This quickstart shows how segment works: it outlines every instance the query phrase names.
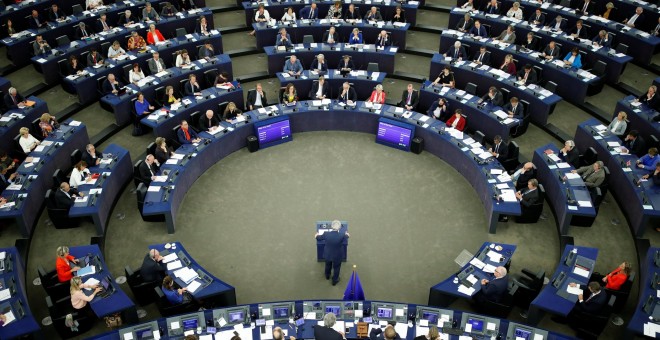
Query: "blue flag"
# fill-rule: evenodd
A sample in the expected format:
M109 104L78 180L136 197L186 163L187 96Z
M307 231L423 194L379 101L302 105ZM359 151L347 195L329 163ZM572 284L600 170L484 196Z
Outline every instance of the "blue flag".
M349 301L352 300L365 300L365 295L358 275L356 271L354 270L351 276L344 293L343 300Z

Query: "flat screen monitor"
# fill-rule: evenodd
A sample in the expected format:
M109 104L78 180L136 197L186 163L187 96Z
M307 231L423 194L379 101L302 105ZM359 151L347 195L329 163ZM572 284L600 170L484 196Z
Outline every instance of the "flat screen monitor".
M332 313L336 316L340 316L341 308L341 306L337 305L326 305L325 308L325 313Z
M467 323L472 325L472 332L477 333L483 333L484 321L483 319L471 317L467 321Z
M428 320L429 324L437 324L437 323L439 319L439 314L434 312L427 311L423 311L422 314L422 319Z
M289 307L285 306L277 306L273 307L273 315L275 319L285 319L289 317Z
M258 138L260 148L264 148L286 142L292 140L292 136L289 118L284 116L282 117L278 117L255 123L255 133Z
M196 330L198 327L198 319L196 315L194 318L186 319L182 319L181 322L182 327L184 331L189 330Z
M516 339L518 339L531 340L533 337L533 333L531 329L524 328L520 327L516 327L514 330L514 334Z
M415 126L384 118L380 118L376 135L376 142L388 146L406 151L410 151L411 141L414 135Z
M392 318L393 313L392 312L392 308L388 308L380 307L377 310L377 314L378 318Z
M233 312L228 312L229 323L242 323L245 317L245 315L243 311L235 311Z
M149 340L154 339L153 335L153 331L151 327L147 327L149 328L145 328L137 329L135 330L136 338L138 340Z

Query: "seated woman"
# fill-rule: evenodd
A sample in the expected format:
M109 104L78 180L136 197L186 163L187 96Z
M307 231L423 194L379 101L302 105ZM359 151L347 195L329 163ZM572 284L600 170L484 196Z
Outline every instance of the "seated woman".
M181 288L175 289L173 279L168 275L163 279L162 286L162 290L167 299L172 305L176 305L188 303L192 301L192 297L186 288Z
M608 274L603 276L602 274L598 273L593 273L590 280L591 281L603 282L606 289L615 290L620 290L622 285L626 282L630 274L630 263L626 262L622 262L618 267Z
M172 85L166 87L164 96L162 100L163 105L170 105L175 103L179 103L181 99L180 98L176 98L174 94L174 89Z
M164 164L174 153L170 146L169 148L166 143L166 139L162 137L157 137L155 141L156 148L154 154L158 164Z
M229 102L225 109L223 113L223 118L224 120L229 122L236 118L237 116L242 114L241 110L237 108L234 102Z
M292 22L296 21L296 14L292 7L288 7L286 11L281 19L282 22Z
M40 118L39 126L41 130L42 134L44 138L46 137L59 127L59 123L56 120L54 116L49 115L48 113L44 113Z
M566 67L569 67L577 69L581 68L582 64L581 63L581 56L577 47L574 47L566 56L563 60Z
M24 153L27 154L36 148L40 143L36 138L29 133L29 129L26 127L22 127L19 131L20 136L19 140L19 144L21 147Z
M134 84L136 84L141 80L145 78L145 76L138 63L134 63L132 68L129 72L129 81Z
M137 94L137 98L135 102L135 112L137 116L138 120L148 116L154 109L154 107L144 98L144 94L142 92L138 92Z
M342 18L342 2L340 1L335 1L333 5L329 9L326 19L338 19Z
M223 71L219 72L214 82L214 86L227 86L234 87L232 83L231 84L231 79L228 73Z
M72 170L69 182L70 187L75 188L88 182L92 180L90 172L85 161L81 161L76 164Z
M656 164L660 163L660 157L658 154L658 148L653 147L648 150L648 153L636 161L636 167L646 170L650 172L656 170Z
M288 84L287 84L283 94L282 97L282 102L283 104L287 104L291 103L294 104L296 103L298 99L296 90L294 85L290 83Z
M623 136L626 130L627 126L627 113L623 111L619 112L616 118L609 124L608 129L611 133L620 137Z
M191 65L191 60L189 56L188 51L184 49L180 51L177 55L175 65L177 67L181 67Z
M70 297L71 303L73 308L89 316L95 317L95 314L91 308L88 303L93 300L97 293L101 292L101 288L97 285L91 285L83 284L81 276L74 276L70 281ZM86 295L83 291L84 288L94 288L92 295Z
M514 2L511 8L507 11L506 15L507 17L511 17L520 20L522 20L523 16L523 12L520 6L519 2Z
M395 9L395 11L390 21L393 23L395 22L402 23L406 23L406 19L405 14L403 10L399 4ZM473 0L469 0L471 1Z
M500 70L504 71L512 75L515 75L517 71L516 70L516 66L513 60L513 56L511 54L507 54L505 57L503 64L500 66Z
M83 65L79 62L78 57L72 54L69 58L68 65L67 63L68 69L68 75L76 75L82 73L84 69Z
M59 283L69 282L73 277L73 273L81 268L77 265L78 261L73 256L69 254L69 248L65 246L59 246L56 251L56 270Z
M367 101L372 103L379 104L384 104L386 99L386 94L383 90L383 86L381 84L377 84L370 97Z
M606 9L601 16L602 17L606 19L610 19L608 18L612 15L612 11L615 6L614 5L612 2L608 2L605 7L606 7Z
M419 335L412 340L440 340L440 337L438 329L436 326L432 326L428 328L428 333Z
M352 30L352 32L349 39L348 44L362 44L363 42L362 34L357 27Z
M16 29L13 26L12 20L10 19L8 19L5 24L6 30L7 35L10 36L17 33Z
M460 131L464 131L466 123L466 119L462 116L462 111L461 109L457 109L454 115L447 120L446 125L448 127L450 127Z
M453 88L455 85L455 81L454 76L449 66L445 66L439 76L433 81L432 85L435 86L439 84L442 86L447 87Z

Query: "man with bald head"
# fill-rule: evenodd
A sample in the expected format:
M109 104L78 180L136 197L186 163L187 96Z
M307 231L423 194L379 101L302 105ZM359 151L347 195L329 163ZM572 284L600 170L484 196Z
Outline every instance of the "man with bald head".
M481 290L474 295L474 300L479 306L489 301L494 302L500 302L507 292L508 290L508 283L507 270L504 266L499 266L494 271L492 279L481 279Z
M166 266L162 261L163 259L158 250L152 248L145 256L142 265L140 269L140 273L142 277L145 282L152 282L156 281L160 282L164 278Z
M536 178L536 173L532 162L526 162L518 167L511 177L515 185L516 191L519 191L527 187L527 182L531 179Z
M397 340L401 339L400 335L395 331L394 327L390 324L388 324L385 329L376 328L372 329L369 336L370 336L370 340Z
M83 194L78 192L75 188L71 188L67 182L61 182L59 190L56 191L54 196L55 202L56 207L60 209L69 209L74 204L76 195L77 196L82 198Z
M209 132L213 131L218 127L219 123L219 121L212 110L207 110L205 114L200 117L198 124L199 131L209 131Z

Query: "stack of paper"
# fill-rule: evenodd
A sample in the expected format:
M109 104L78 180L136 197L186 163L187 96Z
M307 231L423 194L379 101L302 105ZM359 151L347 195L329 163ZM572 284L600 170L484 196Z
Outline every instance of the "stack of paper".
M174 270L182 267L182 264L180 260L175 260L167 264L167 270Z
M190 282L195 279L198 278L198 274L193 269L186 267L184 267L175 271L174 270L174 275L179 278L183 281L186 282ZM181 263L178 260L174 262L178 262Z

